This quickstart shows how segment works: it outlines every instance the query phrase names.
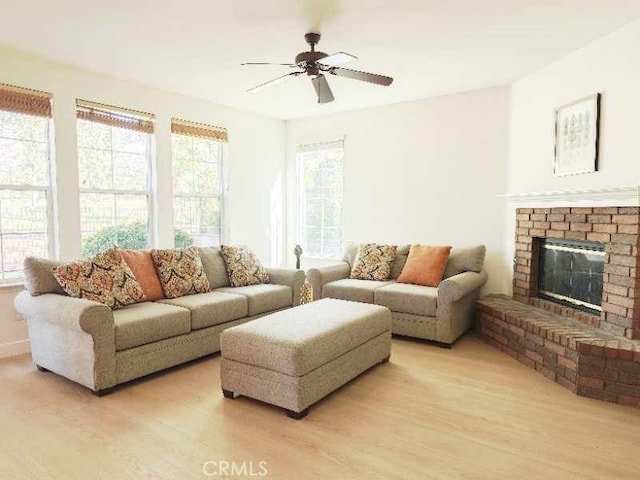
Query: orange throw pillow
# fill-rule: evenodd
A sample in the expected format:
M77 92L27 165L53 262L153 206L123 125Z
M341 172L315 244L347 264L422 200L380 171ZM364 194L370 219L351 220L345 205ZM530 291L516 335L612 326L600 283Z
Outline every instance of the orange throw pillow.
M154 263L150 251L140 250L121 250L122 256L138 281L147 298L148 301L155 301L165 298L160 280L156 271Z
M405 265L400 275L397 279L397 282L414 284L433 287L437 287L442 280L452 246L434 246L412 245Z

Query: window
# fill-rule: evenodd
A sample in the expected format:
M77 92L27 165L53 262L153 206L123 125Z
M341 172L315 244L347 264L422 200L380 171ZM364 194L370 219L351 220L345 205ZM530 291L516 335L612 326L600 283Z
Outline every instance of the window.
M193 244L201 246L219 245L221 241L222 207L223 199L223 178L222 167L224 144L227 140L226 130L215 127L174 119L172 119L172 155L174 231L176 248Z
M298 238L306 256L315 257L339 258L342 250L342 230L341 226L343 191L343 140L329 143L299 145L297 151L298 218Z
M77 100L77 128L79 164L81 229L83 256L90 256L113 245L130 249L142 249L150 246L151 175L151 141L154 128L154 115Z
M0 84L0 282L15 281L23 276L23 261L26 256L49 257L53 251L53 221L51 200L50 149L49 125L52 114L51 95L44 93Z

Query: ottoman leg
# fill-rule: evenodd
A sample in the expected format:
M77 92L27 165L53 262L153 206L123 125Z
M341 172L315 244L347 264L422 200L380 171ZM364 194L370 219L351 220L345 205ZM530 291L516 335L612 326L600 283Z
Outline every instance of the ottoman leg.
M36 368L39 372L43 372L44 373L49 372L49 370L37 364L36 363Z
M307 407L307 408L300 412L298 412L290 410L286 410L287 414L288 417L297 420L299 420L307 416L309 412L310 408L311 407Z
M389 362L390 358L390 355L380 361L379 363L382 364Z
M234 392L228 390L222 389L223 395L225 398L234 399L235 399L235 397Z

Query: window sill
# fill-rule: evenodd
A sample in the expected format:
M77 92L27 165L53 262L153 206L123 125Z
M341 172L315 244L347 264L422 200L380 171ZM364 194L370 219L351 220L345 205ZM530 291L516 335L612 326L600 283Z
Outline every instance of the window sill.
M0 283L0 293L4 290L21 289L25 288L24 282L22 281L18 281L14 282Z

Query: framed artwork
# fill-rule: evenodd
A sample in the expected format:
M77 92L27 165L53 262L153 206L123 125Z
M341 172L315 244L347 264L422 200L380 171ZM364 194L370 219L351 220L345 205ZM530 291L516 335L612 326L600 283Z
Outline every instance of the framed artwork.
M599 122L600 92L590 96L560 107L555 110L555 151L553 175L558 176L571 175L595 172L598 166L598 146Z

